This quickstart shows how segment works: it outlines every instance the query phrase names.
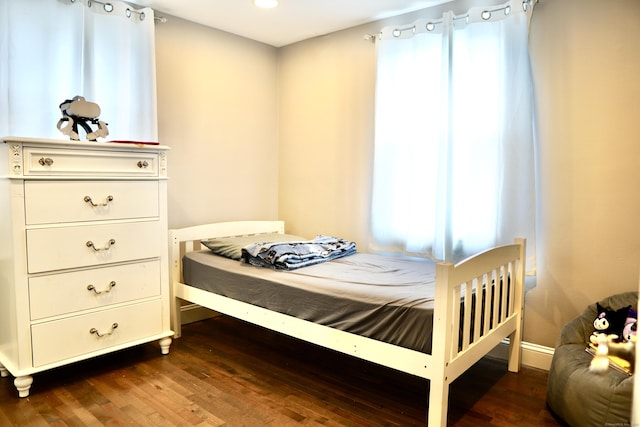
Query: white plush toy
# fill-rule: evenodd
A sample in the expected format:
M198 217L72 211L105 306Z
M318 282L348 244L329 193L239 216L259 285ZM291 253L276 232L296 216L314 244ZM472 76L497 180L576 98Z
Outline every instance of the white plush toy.
M95 103L86 101L84 97L80 96L76 96L72 99L68 99L62 102L59 106L63 116L57 123L57 128L65 135L69 136L71 140L79 140L78 124L84 129L88 140L92 141L96 141L98 137L105 137L109 134L107 126L108 124L98 119L101 111L99 106ZM94 132L87 122L97 125L98 129ZM68 124L63 127L64 122Z

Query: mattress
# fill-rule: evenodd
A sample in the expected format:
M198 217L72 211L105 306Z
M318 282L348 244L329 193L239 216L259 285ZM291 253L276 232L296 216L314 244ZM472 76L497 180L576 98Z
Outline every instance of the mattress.
M280 271L254 266L214 254L208 250L187 253L183 259L183 270L184 282L191 286L278 312L320 324L426 353L431 351L436 265L433 261L401 258L361 253L291 271Z

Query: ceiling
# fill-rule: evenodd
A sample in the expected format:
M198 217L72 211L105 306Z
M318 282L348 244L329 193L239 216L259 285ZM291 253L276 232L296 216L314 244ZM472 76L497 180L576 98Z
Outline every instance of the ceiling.
M272 9L259 9L253 5L253 0L133 0L132 3L153 8L156 12L156 16L171 15L278 47L370 22L448 2L452 0L280 0L280 5Z

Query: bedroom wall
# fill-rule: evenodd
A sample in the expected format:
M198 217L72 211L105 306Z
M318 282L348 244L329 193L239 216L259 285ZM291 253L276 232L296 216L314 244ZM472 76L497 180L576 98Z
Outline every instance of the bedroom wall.
M553 347L558 328L589 304L614 293L637 289L640 270L640 192L637 187L640 182L640 57L638 50L640 35L640 2L633 0L542 0L536 9L531 34L531 52L538 104L540 192L539 228L540 232L538 286L527 295L525 339Z
M336 235L356 241L361 248L366 248L370 197L370 173L372 162L375 62L375 44L362 38L365 33L379 31L378 25L330 34L280 49L280 98L279 205L279 214L292 232L311 237L320 234Z
M277 219L278 108L277 101L277 52L276 48L173 17L169 17L168 23L156 25L157 88L160 142L171 147L169 154L169 227L179 227L210 222L254 218Z
M161 142L170 146L169 219L171 227L231 219L285 218L290 232L310 236L319 233L334 234L355 240L364 249L368 240L369 174L372 160L375 44L364 40L363 34L376 32L385 24L410 22L419 14L412 14L326 35L278 49L175 18L157 27L158 91ZM635 0L540 0L532 20L531 49L538 107L540 196L537 285L526 294L525 341L553 348L561 326L592 302L612 293L637 289L640 270L640 192L637 188L640 181L640 78L640 57L637 53L637 42L640 38L640 3Z

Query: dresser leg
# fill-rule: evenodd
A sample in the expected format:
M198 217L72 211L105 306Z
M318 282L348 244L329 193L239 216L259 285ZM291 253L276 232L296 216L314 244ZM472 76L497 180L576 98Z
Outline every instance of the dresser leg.
M169 350L172 340L170 337L168 337L161 339L159 342L161 348L161 352L164 356L165 355L169 353Z
M0 377L7 377L9 374L8 370L0 363Z
M31 386L33 382L33 377L29 375L24 376L16 377L14 381L15 386L18 391L19 397L23 398L29 396L29 391Z

